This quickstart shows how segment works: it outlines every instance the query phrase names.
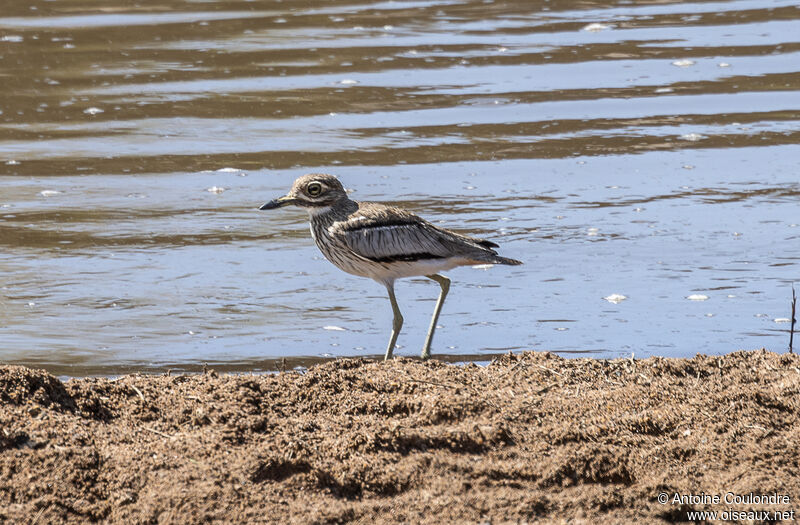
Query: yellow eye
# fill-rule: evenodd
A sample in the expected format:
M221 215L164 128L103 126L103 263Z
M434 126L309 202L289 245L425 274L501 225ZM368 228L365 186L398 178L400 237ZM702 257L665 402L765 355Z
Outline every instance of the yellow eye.
M322 193L322 185L318 182L311 182L306 189L307 193L314 198Z

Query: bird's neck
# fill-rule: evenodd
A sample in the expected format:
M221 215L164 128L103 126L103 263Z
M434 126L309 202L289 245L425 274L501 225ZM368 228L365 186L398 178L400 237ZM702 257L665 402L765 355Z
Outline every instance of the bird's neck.
M309 216L312 220L321 218L331 213L333 206L315 206L313 207L307 207L305 208Z
M309 207L305 208L309 215L309 219L313 222L331 223L337 220L345 218L351 213L358 209L358 203L347 198L335 201L329 206Z

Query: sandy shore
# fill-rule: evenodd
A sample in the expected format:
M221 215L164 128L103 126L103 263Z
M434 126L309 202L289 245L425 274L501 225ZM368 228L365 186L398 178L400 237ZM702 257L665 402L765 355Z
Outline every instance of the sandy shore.
M684 521L694 509L753 513L728 515L746 523L773 520L776 512L800 511L800 357L753 350L713 358L629 360L562 359L551 354L529 353L504 357L483 368L399 359L389 363L343 359L300 372L265 375L124 376L118 379L86 378L62 382L44 371L0 366L0 523L389 523L514 523L523 522L650 523Z

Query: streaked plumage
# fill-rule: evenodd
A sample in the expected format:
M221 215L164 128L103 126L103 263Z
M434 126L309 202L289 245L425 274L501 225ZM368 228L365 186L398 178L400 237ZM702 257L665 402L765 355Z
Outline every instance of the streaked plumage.
M288 205L303 206L309 213L311 233L318 247L326 258L343 271L376 280L386 286L394 312L393 332L385 358L390 359L403 320L394 297L394 281L401 277L425 276L437 281L442 288L422 354L423 359L430 356L430 346L441 306L449 288L449 279L436 274L458 266L480 264L494 264L517 265L521 262L499 256L495 250L499 246L491 242L463 235L438 227L410 212L393 206L350 200L338 179L328 174L309 174L298 178L287 195L263 205L260 209L271 209Z

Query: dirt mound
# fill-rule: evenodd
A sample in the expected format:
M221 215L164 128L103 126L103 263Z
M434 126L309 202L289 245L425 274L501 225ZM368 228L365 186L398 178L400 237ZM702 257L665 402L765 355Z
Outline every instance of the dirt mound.
M300 372L266 375L125 376L118 379L86 378L61 382L42 371L0 366L0 521L51 523L177 523L222 522L251 523L514 522L535 521L670 522L686 520L692 510L791 510L800 493L797 459L800 455L800 358L758 351L689 359L603 360L559 358L550 354L527 353L506 356L487 367L449 365L405 359L384 363L357 359L336 361ZM673 495L728 494L789 494L792 504L673 501ZM671 498L667 505L657 501L662 492Z
M74 403L61 381L42 370L35 370L18 366L0 367L0 402L18 405L28 402L47 407L55 405L61 408L74 409Z

